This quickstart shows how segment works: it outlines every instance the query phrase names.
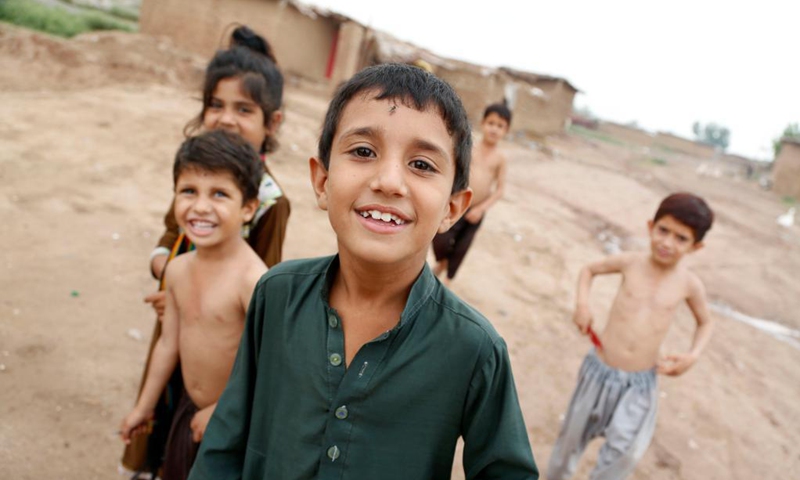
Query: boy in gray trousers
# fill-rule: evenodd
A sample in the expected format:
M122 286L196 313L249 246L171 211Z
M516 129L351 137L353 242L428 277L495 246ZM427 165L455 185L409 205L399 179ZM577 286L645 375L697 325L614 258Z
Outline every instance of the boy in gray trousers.
M663 200L653 220L649 220L650 253L627 253L611 256L582 268L579 278L576 309L573 320L582 334L590 335L596 346L586 357L580 370L578 382L563 425L550 459L547 474L549 480L567 479L574 473L580 456L590 440L599 436L607 439L599 453L597 463L590 476L591 480L620 480L628 476L647 449L655 428L658 396L656 374L681 375L693 365L710 339L712 327L703 284L681 261L682 257L703 247L702 239L713 222L713 213L702 198L686 193L677 193ZM598 338L592 329L592 316L588 306L589 289L594 275L622 273L622 282L611 309L606 327ZM691 350L687 353L660 355L660 347L672 322L676 308L686 301L697 323Z

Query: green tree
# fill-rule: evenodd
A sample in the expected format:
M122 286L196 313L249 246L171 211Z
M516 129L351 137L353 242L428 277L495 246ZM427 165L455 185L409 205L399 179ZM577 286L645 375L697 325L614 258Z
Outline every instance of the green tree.
M784 138L789 138L800 139L800 124L796 123L791 123L786 126L782 134L778 137L773 140L773 145L774 155L776 159L780 152L781 146L781 140Z
M730 142L730 130L726 127L712 122L704 125L697 121L692 124L692 130L695 136L696 140L718 147L722 150L726 150Z

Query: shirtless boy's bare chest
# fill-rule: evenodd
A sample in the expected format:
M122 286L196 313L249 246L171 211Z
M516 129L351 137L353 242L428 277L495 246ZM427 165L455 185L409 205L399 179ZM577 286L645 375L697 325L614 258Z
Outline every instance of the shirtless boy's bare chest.
M233 286L237 284L236 279L229 276L221 276L207 275L200 278L193 276L187 282L175 286L174 291L176 303L179 307L178 312L182 328L203 324L211 326L234 322L241 324L242 308Z
M651 267L644 265L632 267L624 273L623 280L613 306L611 314L612 319L628 321L645 321L655 327L665 327L669 324L676 309L687 297L686 286L686 274L680 270L666 273L654 271Z
M497 174L500 161L499 153L495 152L487 154L479 154L475 151L473 157L470 167L470 187L473 191L473 205L478 204L487 198L492 193L493 187L497 180Z

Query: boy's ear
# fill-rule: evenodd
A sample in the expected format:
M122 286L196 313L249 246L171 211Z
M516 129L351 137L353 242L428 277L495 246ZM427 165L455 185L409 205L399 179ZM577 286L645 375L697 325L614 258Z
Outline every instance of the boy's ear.
M245 221L244 223L250 222L253 218L257 210L259 203L258 197L244 202L242 207L243 217Z
M692 247L691 252L696 252L700 250L705 246L703 242L701 241L697 242L695 242Z
M465 189L451 194L447 207L447 211L445 216L439 226L438 233L444 233L455 223L459 220L469 207L471 205L473 193L470 187Z
M323 164L321 160L315 157L311 157L309 160L310 173L312 186L314 190L318 207L323 210L327 210L327 182L329 175L328 171Z
M652 234L652 231L654 226L654 222L651 218L647 223L648 231L649 234Z
M269 135L274 136L276 135L284 119L283 112L279 110L275 110L270 116L269 122L267 127Z

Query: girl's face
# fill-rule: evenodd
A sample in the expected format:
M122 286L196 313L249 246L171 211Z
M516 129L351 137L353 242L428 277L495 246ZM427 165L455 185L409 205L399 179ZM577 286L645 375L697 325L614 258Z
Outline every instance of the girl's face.
M260 152L264 140L270 133L270 128L265 125L264 113L260 106L243 92L241 79L236 77L222 79L218 82L212 96L211 102L206 108L203 118L203 125L206 130L220 129L238 134L251 144L256 151Z

